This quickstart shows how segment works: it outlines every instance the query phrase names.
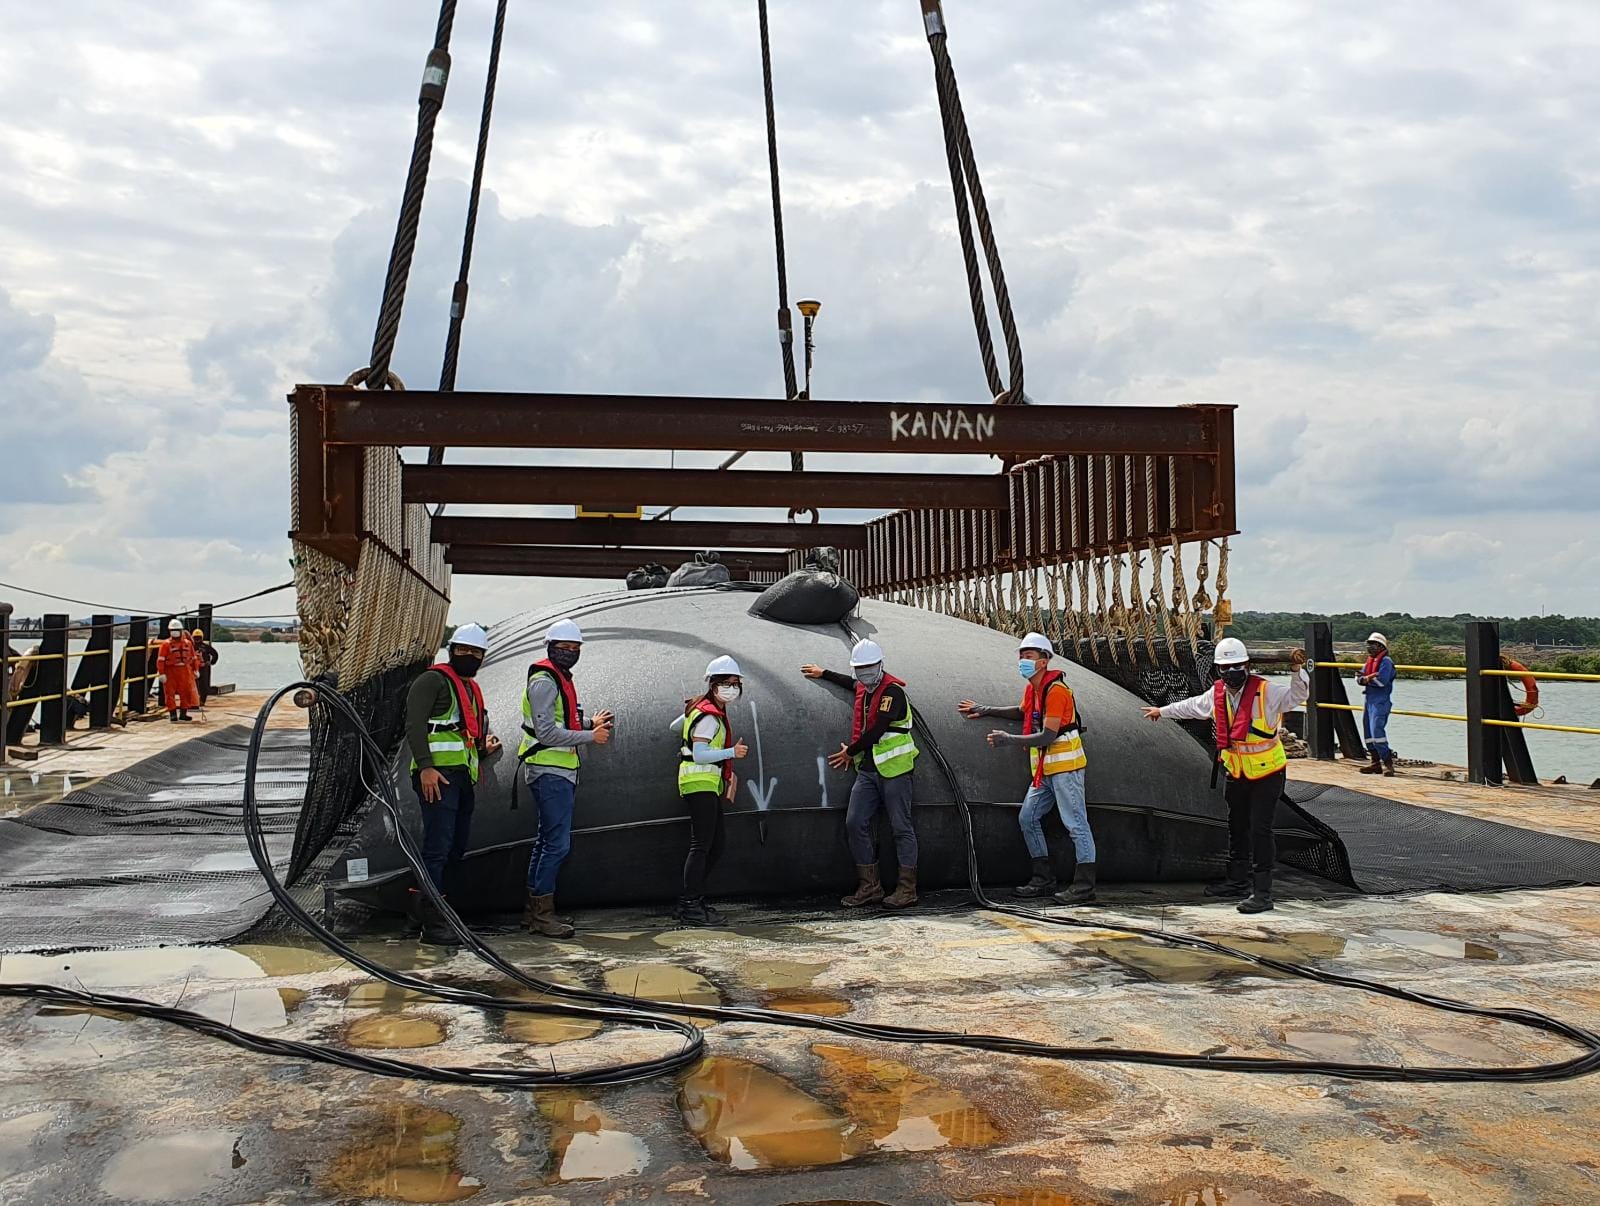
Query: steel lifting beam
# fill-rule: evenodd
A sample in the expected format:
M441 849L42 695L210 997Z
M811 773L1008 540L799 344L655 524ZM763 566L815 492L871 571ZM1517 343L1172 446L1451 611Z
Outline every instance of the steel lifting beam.
M603 548L563 546L489 546L453 545L445 555L455 574L505 575L539 577L621 577L645 563L660 563L672 568L693 559L699 550L640 548ZM758 572L782 574L788 571L787 553L720 552L720 560L736 578Z
M1219 417L1233 408L1213 405L1179 407L952 404L485 392L369 391L340 386L300 386L290 400L319 413L324 446L426 446L528 448L652 449L1038 455L1061 452L1216 456Z
M901 507L1002 509L1006 506L1006 480L993 472L964 474L868 473L805 471L628 469L481 465L407 465L403 472L403 502L491 505L525 505L592 504L600 500L660 506L897 508Z
M509 517L458 517L445 515L432 519L432 540L445 545L524 545L561 544L696 547L701 549L746 548L778 548L787 550L823 546L857 548L865 546L865 528L852 524L729 522L699 522L620 520L576 520Z

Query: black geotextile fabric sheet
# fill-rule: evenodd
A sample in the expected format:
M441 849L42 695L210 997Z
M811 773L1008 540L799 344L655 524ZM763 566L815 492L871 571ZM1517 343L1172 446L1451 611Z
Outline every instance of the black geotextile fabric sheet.
M1429 890L1486 891L1519 888L1548 888L1600 884L1600 843L1474 818L1434 808L1415 806L1336 786L1293 781L1292 774L1285 794L1301 809L1336 831L1348 854L1356 888L1371 894L1395 894Z
M248 728L236 725L200 736L73 792L64 801L39 806L17 817L0 820L0 952L215 942L236 936L260 920L274 903L249 854L242 824L242 797ZM259 764L257 791L269 848L281 875L288 862L305 789L309 747L306 731L269 731Z

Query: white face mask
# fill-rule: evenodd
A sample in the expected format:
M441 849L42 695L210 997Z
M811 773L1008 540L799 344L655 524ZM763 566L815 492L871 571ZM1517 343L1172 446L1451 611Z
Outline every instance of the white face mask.
M742 687L734 685L721 685L715 688L715 696L719 702L726 704L735 700L742 694Z

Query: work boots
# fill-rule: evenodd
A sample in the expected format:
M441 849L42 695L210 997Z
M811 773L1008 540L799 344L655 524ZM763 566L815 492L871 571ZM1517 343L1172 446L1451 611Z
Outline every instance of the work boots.
M1253 890L1250 896L1237 906L1237 911L1244 914L1253 914L1273 910L1274 906L1272 896L1272 872L1255 872L1253 876Z
M1243 897L1250 892L1247 876L1248 864L1247 860L1228 860L1226 878L1222 881L1210 884L1204 890L1205 896L1222 898Z
M842 898L840 903L846 907L855 908L885 900L885 894L881 884L878 865L874 864L856 865L858 884L855 892Z
M553 938L569 938L575 933L573 926L563 921L554 914L554 894L536 895L530 889L527 894L522 926L530 932Z
M1369 764L1360 768L1358 773L1366 775L1380 774L1383 769L1383 765L1379 755L1375 750L1370 751L1370 760Z
M1383 775L1387 777L1394 777L1396 774L1395 759L1393 754L1389 753L1382 759Z
M1076 866L1073 883L1066 891L1055 893L1053 899L1058 903L1066 905L1079 905L1093 902L1095 897L1096 863L1079 861Z
M708 925L710 921L704 898L680 897L675 910L675 920L682 925L697 927Z
M411 889L408 898L408 915L420 930L420 941L425 945L448 946L460 945L455 933L427 895L418 889Z
M883 899L883 905L887 908L896 909L903 908L916 903L918 899L916 867L899 867L897 885L894 891Z
M1053 894L1058 886L1049 857L1031 858L1032 876L1028 882L1015 888L1013 894L1018 897L1029 898Z

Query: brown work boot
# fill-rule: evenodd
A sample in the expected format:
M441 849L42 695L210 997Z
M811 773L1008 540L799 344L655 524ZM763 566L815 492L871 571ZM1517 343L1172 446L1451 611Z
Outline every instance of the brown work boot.
M540 896L528 891L522 925L530 932L553 938L567 938L573 936L574 928L554 915L554 894Z
M1361 767L1358 773L1366 775L1369 774L1379 774L1383 771L1383 766L1379 756L1375 751L1370 753L1370 761L1368 765Z
M917 890L917 878L916 867L899 867L897 886L894 891L883 899L883 905L887 908L896 909L903 908L916 903L918 899Z
M855 908L884 900L885 894L880 880L879 869L875 863L866 865L856 865L858 884L855 892L842 898L840 903L846 907Z
M1387 777L1392 777L1396 775L1395 757L1392 753L1384 757L1382 764L1382 774Z

